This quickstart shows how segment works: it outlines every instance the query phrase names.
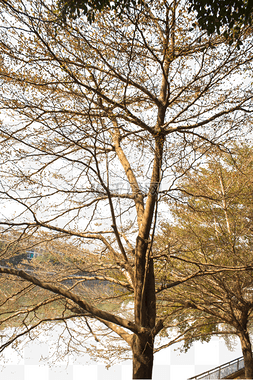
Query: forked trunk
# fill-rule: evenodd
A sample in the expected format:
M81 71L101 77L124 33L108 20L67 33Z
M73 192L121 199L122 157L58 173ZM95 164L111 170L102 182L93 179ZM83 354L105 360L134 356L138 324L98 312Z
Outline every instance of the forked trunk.
M246 332L244 332L239 335L241 343L242 351L244 359L245 373L245 379L253 379L253 364L252 349L249 337L249 334Z
M152 379L153 357L153 338L149 335L144 334L140 335L135 335L134 338L132 347L133 357L133 379Z

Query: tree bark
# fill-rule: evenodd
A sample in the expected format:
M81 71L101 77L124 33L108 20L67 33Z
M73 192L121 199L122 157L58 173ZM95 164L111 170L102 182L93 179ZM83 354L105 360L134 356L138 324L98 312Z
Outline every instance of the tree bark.
M146 330L146 333L135 333L132 346L133 358L133 379L152 379L153 353L154 338L152 332L156 322L156 303L155 288L154 265L152 254L152 243L150 234L159 187L162 157L164 140L164 136L158 132L156 139L155 154L153 169L151 179L150 187L140 228L136 243L135 256L135 276L134 280L135 302L135 324Z
M247 331L243 331L243 332L239 334L239 336L241 343L242 351L244 359L245 375L245 379L253 379L253 364L252 349L250 340L249 335Z
M132 348L133 356L133 379L152 379L153 357L153 348L154 342L153 338L151 334L135 334L134 336Z

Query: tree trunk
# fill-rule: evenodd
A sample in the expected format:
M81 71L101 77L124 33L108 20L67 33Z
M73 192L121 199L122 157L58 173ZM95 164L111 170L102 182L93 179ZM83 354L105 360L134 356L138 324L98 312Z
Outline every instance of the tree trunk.
M132 349L133 355L133 379L152 379L153 357L153 339L150 333L148 336L147 334L143 334L139 335L135 335L133 341Z
M141 224L136 242L135 255L134 295L135 301L134 309L135 317L135 324L141 328L145 329L143 333L135 334L132 345L133 359L133 379L152 379L153 357L154 338L152 332L155 326L156 320L156 300L155 287L154 264L152 256L152 240L150 233L155 211L155 207L157 200L157 196L159 189L162 157L164 140L164 136L160 135L159 130L156 139L155 156L149 191Z
M246 331L245 331L240 334L239 333L239 337L241 342L242 351L244 359L245 373L245 379L253 379L253 363L252 350L248 332Z
M152 330L155 326L156 316L156 310L155 287L154 276L153 259L149 259L149 264L145 271L140 271L143 267L145 270L145 262L138 266L140 269L135 280L137 284L139 279L139 297L136 297L135 302L136 309L135 314L135 323L146 329L146 332L141 334L135 334L132 345L133 359L133 379L152 379L153 357L154 338L152 334Z

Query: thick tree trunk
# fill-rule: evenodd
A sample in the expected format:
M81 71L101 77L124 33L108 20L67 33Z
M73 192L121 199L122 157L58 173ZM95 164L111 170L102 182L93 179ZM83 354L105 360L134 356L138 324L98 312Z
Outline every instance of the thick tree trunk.
M135 300L136 305L135 322L142 327L145 328L147 332L142 334L135 334L132 344L133 360L133 379L152 379L153 357L154 338L152 335L152 330L155 326L156 316L156 309L155 288L154 275L153 260L149 258L149 264L146 269L146 273L140 270L136 278L136 283L140 282L140 289L138 289L140 293L140 297ZM145 260L143 265L138 268L145 268ZM140 275L142 275L142 281L140 281Z
M152 255L152 244L150 234L159 188L162 157L164 140L164 136L158 130L156 140L155 155L150 187L140 228L136 243L135 256L135 275L134 279L135 301L135 322L137 326L145 329L145 333L135 335L132 343L133 361L133 379L152 379L153 353L154 338L152 334L156 321L156 301L155 288L154 265Z
M132 349L133 355L133 379L152 379L153 357L153 339L151 335L141 334L143 335L135 335L133 341Z
M239 333L239 337L241 342L242 351L244 359L245 373L245 379L253 379L253 364L252 349L250 341L248 332L246 331L245 331L240 334Z

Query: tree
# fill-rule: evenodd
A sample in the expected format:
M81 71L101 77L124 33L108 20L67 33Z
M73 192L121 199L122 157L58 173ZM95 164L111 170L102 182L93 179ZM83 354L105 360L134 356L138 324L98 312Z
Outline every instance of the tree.
M104 13L90 26L83 17L58 24L57 8L52 4L37 0L24 2L14 1L1 1L1 105L4 115L1 132L1 201L9 212L2 211L1 224L4 234L14 231L20 241L49 247L59 241L59 251L53 250L56 264L53 268L51 259L36 266L32 272L13 265L0 267L1 279L6 284L12 277L19 278L24 291L46 290L44 303L51 304L56 300L63 303L62 313L54 320L82 317L87 321L91 318L102 323L126 342L133 355L133 379L151 379L155 337L166 330L170 322L161 302L156 302L157 293L161 298L166 289L161 289L159 274L154 272L159 257L153 256L152 246L159 214L158 206L169 191L170 183L179 162L191 164L203 154L196 149L208 150L211 144L224 143L240 133L247 133L246 125L250 125L252 106L252 88L246 78L252 64L252 40L246 36L241 50L227 45L223 37L208 37L198 30L190 32L188 26L191 21L183 3L151 1L121 14L121 18ZM133 300L134 309L131 315L108 311L103 308L103 301L117 298ZM82 282L102 280L115 286L114 294L84 294ZM38 305L34 304L21 311L35 316L29 326L24 323L23 334L44 320L38 320ZM14 206L17 215L10 215ZM63 249L64 244L74 249ZM203 275L201 271L193 276ZM19 288L15 294L22 294Z
M198 25L210 35L215 33L222 34L226 37L231 44L235 41L237 41L238 47L241 43L240 36L242 28L252 26L253 5L252 0L238 0L240 1L222 0L217 1L211 0L189 0L189 12L195 11L197 14L196 18L197 18ZM142 1L133 0L117 0L113 1L103 0L58 0L58 6L61 16L65 21L67 17L75 17L80 16L81 13L87 16L87 17L90 22L94 21L96 13L100 12L106 9L114 9L119 15L125 9L129 9L133 6L135 6Z
M208 34L216 33L220 34L222 32L233 41L234 39L238 40L243 27L252 26L253 5L252 0L246 0L248 1L241 0L237 1L225 0L221 0L217 1L211 0L206 1L200 0L190 0L191 5L189 10L195 10L197 13L197 19L200 27L208 32Z
M113 1L105 0L58 0L58 3L57 3L61 17L65 20L69 17L71 18L80 17L81 14L86 15L89 21L89 22L94 21L96 13L106 10L111 9L115 10L120 13L126 9L130 9L131 6L136 6L139 1L133 0L115 0Z
M175 281L183 276L187 276L197 268L216 268L220 265L227 266L251 265L253 256L252 222L253 212L252 206L253 188L252 168L253 164L253 148L246 145L240 146L235 145L232 149L233 154L222 152L216 149L209 151L207 159L200 167L189 171L179 186L180 195L178 199L178 203L173 206L175 221L175 226L164 225L160 241L168 245L171 256L171 260L175 256L173 271L168 274L171 281ZM186 348L194 341L194 332L203 338L209 334L237 335L240 339L245 365L245 378L253 378L253 367L252 348L250 340L250 331L253 319L253 302L252 293L253 279L251 270L243 272L221 272L202 278L194 279L169 293L167 297L168 303L177 303L179 307L185 306L194 322L190 322L191 326L195 325L196 331L191 331L186 337ZM206 325L210 327L208 332Z

